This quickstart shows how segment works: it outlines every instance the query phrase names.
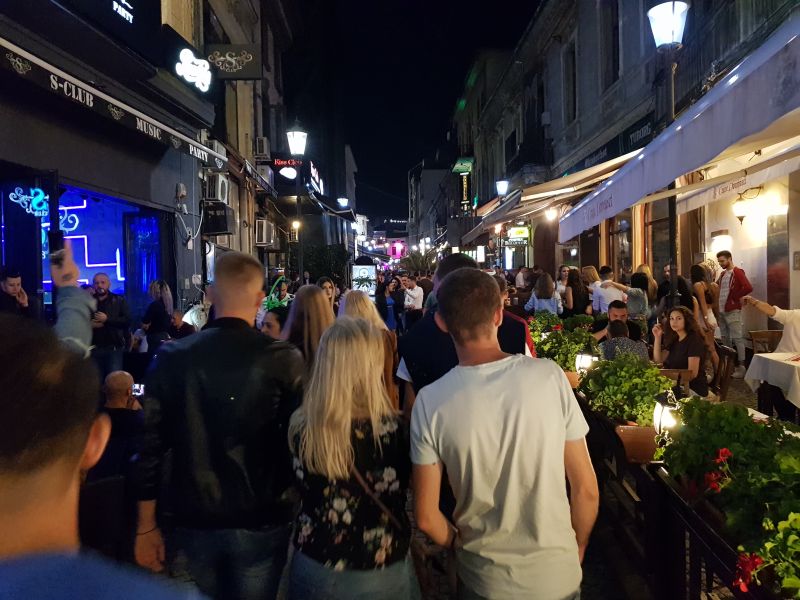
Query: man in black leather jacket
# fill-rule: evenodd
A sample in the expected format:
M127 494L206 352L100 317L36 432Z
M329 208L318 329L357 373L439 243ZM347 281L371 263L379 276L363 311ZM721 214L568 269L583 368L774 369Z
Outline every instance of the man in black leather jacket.
M288 547L292 505L283 497L293 478L287 439L288 418L301 402L303 362L300 352L285 342L275 341L252 328L262 298L263 267L253 257L231 251L217 261L212 295L217 319L198 334L161 346L146 380L144 402L146 428L144 445L140 458L139 517L135 549L137 563L156 572L167 569L173 577L193 581L204 594L216 598L275 598ZM172 526L166 537L166 552L155 514L165 452L172 450L171 470L165 481Z

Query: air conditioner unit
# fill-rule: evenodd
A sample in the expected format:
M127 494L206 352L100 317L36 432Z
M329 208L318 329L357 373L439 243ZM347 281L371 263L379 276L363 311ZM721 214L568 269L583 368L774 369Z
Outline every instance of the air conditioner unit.
M228 199L230 184L227 176L219 173L212 173L214 174L209 174L206 180L206 191L204 199L208 201L214 201L228 204Z
M256 170L270 185L275 186L275 182L274 180L275 174L272 168L268 165L256 165Z
M277 229L275 224L266 219L255 219L255 246L272 248L277 247L279 243L277 235Z
M257 160L268 160L271 158L270 149L270 145L268 137L255 137L255 151L254 155Z
M220 142L216 140L208 140L208 147L213 151L223 156L227 157L227 151L224 145Z
M541 113L541 125L546 126L552 125L551 124L551 115L550 111L545 111Z
M235 234L235 215L233 209L222 202L214 201L206 201L203 207L204 212L202 230L203 234L208 236L231 235Z

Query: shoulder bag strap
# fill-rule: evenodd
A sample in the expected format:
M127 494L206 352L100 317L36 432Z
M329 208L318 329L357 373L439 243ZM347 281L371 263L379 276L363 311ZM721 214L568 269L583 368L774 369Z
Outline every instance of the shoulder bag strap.
M389 509L377 496L370 488L358 469L353 465L351 468L351 473L366 493L379 508L383 511L393 524L399 531L403 531L403 526L397 518L392 513Z

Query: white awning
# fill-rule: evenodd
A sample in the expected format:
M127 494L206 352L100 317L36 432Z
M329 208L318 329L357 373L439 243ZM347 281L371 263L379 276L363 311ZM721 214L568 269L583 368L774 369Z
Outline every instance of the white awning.
M466 246L476 239L483 233L488 231L496 224L503 223L506 219L506 215L519 205L521 190L515 190L509 193L504 202L484 216L483 220L478 225L463 236L461 244Z
M728 75L613 176L578 204L560 220L559 241L564 242L635 204L652 192L664 188L679 177L712 161L741 155L800 134L798 114L791 114L800 107L800 84L798 73L800 60L800 11L796 10L782 26L760 47L730 71Z

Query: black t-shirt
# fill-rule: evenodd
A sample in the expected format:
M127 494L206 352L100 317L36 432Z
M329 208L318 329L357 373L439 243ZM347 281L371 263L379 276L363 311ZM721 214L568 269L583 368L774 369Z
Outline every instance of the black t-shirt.
M163 303L159 300L155 300L149 305L143 318L142 322L150 325L147 331L148 336L161 333L168 333L171 325L171 319L165 308Z
M700 357L700 368L697 376L690 383L690 388L696 393L701 396L706 396L708 393L708 385L704 370L704 364L707 352L705 344L702 338L696 334L690 332L681 342L677 338L664 348L670 352L664 363L664 367L668 369L688 369L688 359L691 357Z
M368 485L403 526L401 532L365 491L353 476L346 480L330 480L326 477L310 472L297 456L298 438L294 444L294 467L302 500L302 507L296 520L295 535L295 547L307 556L331 569L340 570L366 570L377 569L405 559L409 547L411 533L405 506L411 467L409 455L409 441L397 419L388 419L383 422L380 434L381 452L376 449L370 422L366 420L353 421L351 435L355 465Z
M195 327L189 323L183 322L180 327L176 327L173 325L170 326L169 333L171 338L176 339L181 339L186 337L192 334L197 333Z

